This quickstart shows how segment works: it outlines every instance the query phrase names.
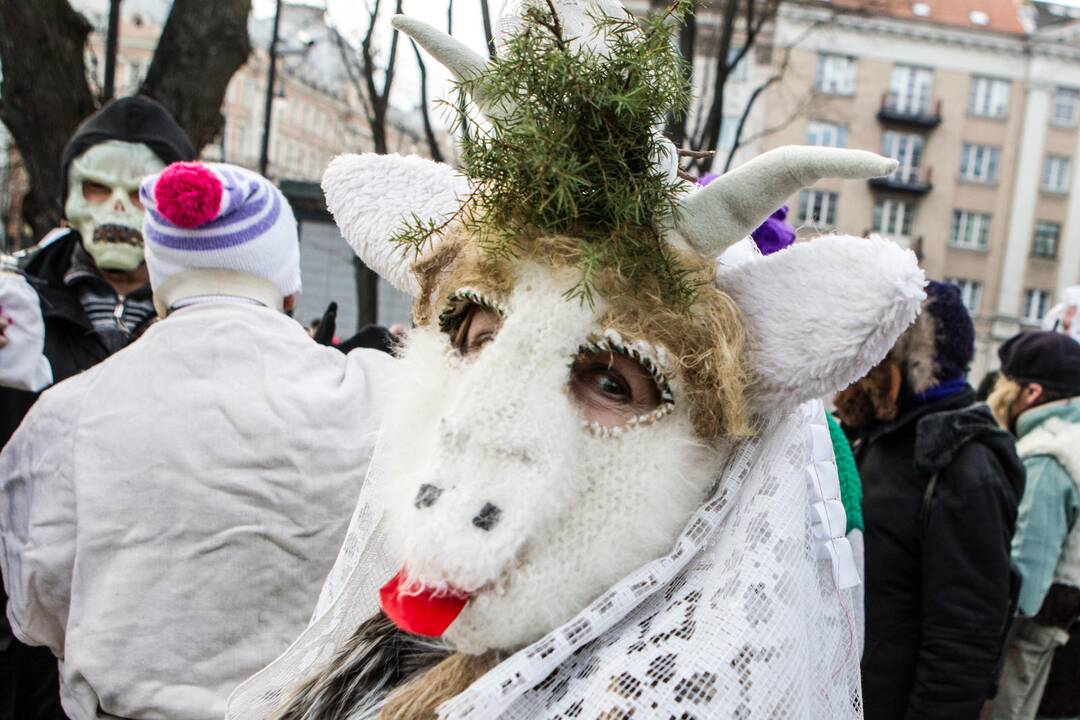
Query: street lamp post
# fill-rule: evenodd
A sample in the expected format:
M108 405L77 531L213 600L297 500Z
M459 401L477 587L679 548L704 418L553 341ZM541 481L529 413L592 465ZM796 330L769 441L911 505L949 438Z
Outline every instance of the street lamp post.
M282 0L276 0L276 6L272 29L272 34L268 49L269 61L264 107L263 128L259 164L259 174L267 176L269 157L269 148L276 70L278 36L282 5Z

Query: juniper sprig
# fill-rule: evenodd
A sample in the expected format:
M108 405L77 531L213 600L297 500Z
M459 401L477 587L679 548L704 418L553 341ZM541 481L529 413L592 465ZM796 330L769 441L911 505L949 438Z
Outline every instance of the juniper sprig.
M484 252L513 255L541 234L573 237L580 245L580 281L570 294L592 304L594 272L611 269L631 290L638 280L654 278L669 302L687 308L697 287L673 257L662 236L664 220L672 214L680 182L660 169L656 160L665 152L659 131L668 115L682 112L690 93L683 61L671 34L690 8L692 0L675 0L665 14L643 18L594 16L595 36L604 40L605 50L599 53L566 35L551 2L526 4L520 26L481 75L457 82L455 92L482 99L487 115L482 119L459 112L456 122L469 128L461 140L461 165L473 188L461 211L441 225L414 221L394 238L419 252L431 237L454 220L476 235Z

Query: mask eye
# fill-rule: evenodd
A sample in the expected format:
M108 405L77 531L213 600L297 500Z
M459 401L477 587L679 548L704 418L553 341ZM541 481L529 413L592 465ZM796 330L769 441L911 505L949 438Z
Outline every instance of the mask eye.
M501 316L494 310L473 304L466 309L464 318L453 335L452 342L454 346L462 356L468 356L476 353L495 338L502 321Z
M440 328L450 337L452 345L464 356L474 353L495 338L505 313L494 301L469 288L462 288L451 294L447 308L439 317Z
M588 424L609 428L660 416L673 406L673 398L665 378L656 369L652 361L627 348L604 341L581 347L571 366L569 387L571 396Z
M88 180L84 180L82 184L82 192L84 199L91 203L103 203L111 196L112 192L111 188L103 184Z
M130 191L129 196L130 200L135 207L141 210L145 208L144 207L140 197L138 189Z

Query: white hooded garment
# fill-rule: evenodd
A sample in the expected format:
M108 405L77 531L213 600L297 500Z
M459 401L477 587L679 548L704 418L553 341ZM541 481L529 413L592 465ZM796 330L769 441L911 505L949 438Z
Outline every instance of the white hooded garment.
M177 720L221 718L231 689L284 650L308 622L324 578L338 552L366 472L395 360L380 352L359 350L347 355L313 342L295 321L263 306L224 302L186 307L150 328L141 340L100 365L45 392L0 456L0 566L10 599L8 615L17 637L28 644L48 646L60 660L63 708L72 720L99 718L167 718Z

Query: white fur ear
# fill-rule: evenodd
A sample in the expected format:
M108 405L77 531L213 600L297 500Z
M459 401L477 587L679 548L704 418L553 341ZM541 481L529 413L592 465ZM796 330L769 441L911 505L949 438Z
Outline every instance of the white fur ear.
M414 296L420 291L411 269L412 258L407 250L390 242L390 238L416 216L423 221L440 221L452 215L460 206L460 200L469 190L467 180L449 166L414 156L366 154L337 156L327 167L322 183L328 207L344 237L362 261L398 289Z
M774 254L731 266L717 265L717 286L732 296L745 317L751 342L751 361L757 377L752 393L756 410L767 412L829 395L856 381L883 358L914 319L925 296L925 280L914 253L884 239L836 235L799 243Z

